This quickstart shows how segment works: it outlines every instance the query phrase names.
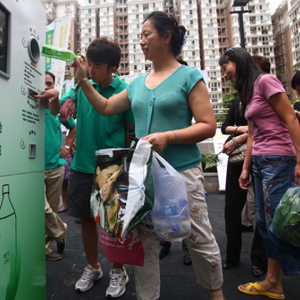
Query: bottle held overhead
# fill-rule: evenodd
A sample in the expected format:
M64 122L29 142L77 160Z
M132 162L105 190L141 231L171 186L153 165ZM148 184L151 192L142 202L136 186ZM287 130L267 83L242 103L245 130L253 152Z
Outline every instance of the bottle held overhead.
M75 57L76 57L79 59L81 59L81 57L76 55L73 51L69 50L66 50L61 48L48 45L43 45L42 48L41 53L43 56L57 59L69 62L73 62Z

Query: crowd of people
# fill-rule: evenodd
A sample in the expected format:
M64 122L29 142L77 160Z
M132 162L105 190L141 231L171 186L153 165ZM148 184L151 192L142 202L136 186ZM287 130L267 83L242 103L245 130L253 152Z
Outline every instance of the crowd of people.
M204 188L204 179L201 164L201 155L197 144L215 135L216 122L203 76L200 71L182 64L179 57L186 40L186 30L171 14L155 11L146 16L141 30L140 45L145 58L152 62L151 70L137 78L128 85L116 75L122 53L117 43L105 37L97 38L89 45L86 55L80 54L81 59L74 58L75 76L79 90L74 88L60 98L58 92L47 81L50 75L46 74L46 89L39 97L46 108L46 157L55 143L55 164L45 167L45 209L46 221L52 215L52 226L46 224L46 259L59 260L61 255L49 249L49 244L55 239L59 253L64 250L66 226L57 215L59 201L64 174L64 162L60 160L71 151L76 136L76 147L71 165L71 171L66 180L67 199L62 209L75 218L80 218L82 239L87 261L87 265L75 285L75 290L83 292L89 290L104 275L98 260L98 245L99 239L97 225L90 212L90 199L95 168L95 151L101 149L130 147L129 130L134 130L136 138L143 138L182 175L186 182L191 222L191 234L184 241L184 250L188 256L188 264L192 263L198 285L208 290L211 300L224 300L223 286L223 271L237 266L240 260L242 223L240 215L245 204L251 175L256 203L255 236L252 249L252 272L255 277L267 276L260 282L244 284L238 287L240 292L252 295L263 295L276 299L285 299L281 278L281 269L285 275L300 275L300 260L295 255L296 251L283 243L269 231L276 207L282 196L288 188L299 184L300 168L300 149L299 122L281 83L263 67L269 64L262 57L253 57L243 48L228 49L219 60L225 78L233 83L238 93L233 102L221 131L230 136L224 145L223 152L229 156L244 143L246 149L244 161L228 162L225 202L225 217L227 241L226 261L222 264L219 247L213 234L209 220ZM141 222L138 227L145 254L143 267L133 266L137 300L155 300L160 298L160 283L159 260L162 256L160 241L147 233ZM113 263L110 272L110 281L105 297L116 298L124 294L129 280L124 265ZM76 126L72 117L66 126L70 131L62 147L60 123L56 117L61 107L76 91ZM300 76L297 72L291 86L300 93ZM48 118L55 123L55 127L47 123ZM55 171L57 178L47 174ZM52 230L56 223L57 233Z

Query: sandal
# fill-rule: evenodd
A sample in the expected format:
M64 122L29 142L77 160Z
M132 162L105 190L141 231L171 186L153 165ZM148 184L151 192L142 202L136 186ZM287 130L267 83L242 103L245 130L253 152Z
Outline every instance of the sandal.
M269 292L262 287L258 282L253 283L249 282L247 287L245 288L247 289L242 289L240 284L240 286L238 288L240 292L250 295L260 295L268 297L274 299L285 299L284 293L280 294ZM256 288L255 289L255 291L252 290L252 287Z

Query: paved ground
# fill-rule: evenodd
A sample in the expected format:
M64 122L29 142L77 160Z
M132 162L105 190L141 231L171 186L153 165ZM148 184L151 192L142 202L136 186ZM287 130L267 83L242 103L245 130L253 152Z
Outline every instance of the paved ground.
M100 281L96 282L93 288L85 293L77 293L74 288L75 283L82 273L83 269L86 264L86 260L81 240L80 230L80 226L74 222L74 218L70 217L65 213L59 215L68 225L66 250L63 254L61 260L56 262L51 262L47 261L47 300L90 300L105 299L105 291L109 282L109 270L110 266L100 248L99 259L104 272L104 276ZM209 300L207 291L197 285L192 266L187 266L182 263L182 256L181 243L173 243L170 254L161 261L161 300ZM247 282L256 280L251 274L250 251L253 233L243 233L243 248L241 256L241 262L239 266L233 269L224 271L224 284L223 289L227 300L259 300L268 299L265 297L244 295L237 290L237 285ZM223 259L225 258L226 240L224 228L224 194L208 194L207 200L212 228L220 247ZM287 277L283 276L283 283L285 292L286 300L300 300L300 276L294 277ZM118 299L128 300L132 300L136 299L134 284L134 279L132 269L128 265L127 270L130 280L125 294Z

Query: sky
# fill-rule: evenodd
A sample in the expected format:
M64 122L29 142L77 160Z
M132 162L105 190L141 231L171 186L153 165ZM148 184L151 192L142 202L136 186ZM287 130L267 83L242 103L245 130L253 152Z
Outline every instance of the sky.
M270 0L270 4L271 14L273 14L277 8L281 3L283 0Z

